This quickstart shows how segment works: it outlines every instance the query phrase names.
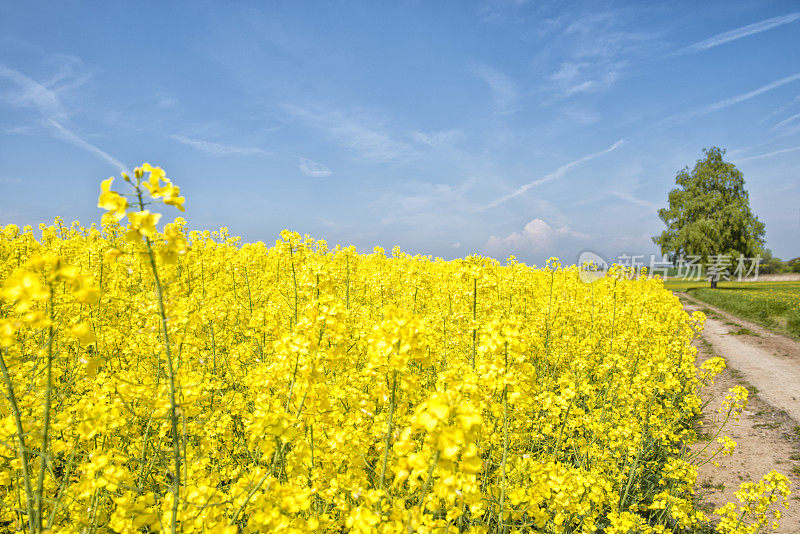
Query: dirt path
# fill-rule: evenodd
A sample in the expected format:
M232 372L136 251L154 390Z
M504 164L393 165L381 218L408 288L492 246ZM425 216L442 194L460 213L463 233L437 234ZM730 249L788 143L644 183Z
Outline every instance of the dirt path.
M775 407L785 410L791 418L800 424L800 342L773 333L760 326L727 313L717 308L698 301L687 295L680 294L687 311L703 310L708 316L703 336L712 346L715 352L727 359L729 366L741 373L746 381L755 386L763 400Z
M765 474L774 469L790 478L792 492L789 510L781 509L783 515L777 533L794 534L800 533L800 428L798 424L800 390L800 344L690 298L680 295L687 311L703 310L708 316L705 333L698 341L698 365L712 356L724 356L728 363L728 368L716 378L715 383L702 391L703 400L709 402L704 411L703 421L706 435L712 439L721 422L717 410L729 388L743 384L750 392L748 406L737 422L729 421L723 433L738 443L731 457L717 456L718 468L709 463L699 468L697 496L708 514L727 502L739 503L733 494L742 482L749 481L756 482ZM703 448L706 442L695 444L695 450ZM787 408L794 409L794 418Z

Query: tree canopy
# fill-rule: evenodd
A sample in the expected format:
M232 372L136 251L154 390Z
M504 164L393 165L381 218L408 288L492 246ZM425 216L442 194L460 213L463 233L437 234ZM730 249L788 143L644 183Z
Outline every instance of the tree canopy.
M686 167L677 173L676 187L670 191L668 199L669 207L659 210L659 216L667 227L659 236L653 237L653 241L660 247L662 254L667 254L674 261L681 257L696 256L704 266L720 256L728 256L734 261L741 256L751 258L760 254L764 245L764 224L751 212L748 193L744 187L743 173L732 164L723 160L724 150L717 147L703 150L705 157L698 160L691 171Z

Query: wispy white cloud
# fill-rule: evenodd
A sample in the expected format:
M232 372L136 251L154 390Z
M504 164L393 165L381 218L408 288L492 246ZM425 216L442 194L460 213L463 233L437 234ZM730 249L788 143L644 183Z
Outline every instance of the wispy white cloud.
M568 61L562 63L558 71L548 77L550 80L555 82L562 87L562 92L566 97L575 93L588 91L597 83L593 80L582 81L582 70L591 65L586 62L576 62Z
M758 121L760 124L765 122L774 116L781 113L796 103L800 101L800 95L797 95L788 103L771 112Z
M800 131L800 125L792 128L784 128L781 133L772 137L765 138L758 142L751 145L727 151L726 154L734 159L738 159L735 157L740 154L749 153L758 148L763 147L770 147L774 145L776 141L789 137Z
M562 63L558 71L548 77L560 87L560 96L565 97L577 94L602 90L611 87L619 77L622 63L610 62L599 73L594 62L578 62L569 61Z
M172 139L201 151L217 155L243 155L268 154L268 152L263 149L256 147L229 145L190 138L180 135L171 135Z
M304 157L298 158L299 164L299 169L304 174L311 177L323 177L331 175L332 171L327 166Z
M772 130L780 128L787 125L788 124L795 121L800 118L800 113L798 113L783 120L775 124L771 129Z
M70 128L64 125L69 121L69 117L59 97L57 92L21 73L4 65L0 64L0 77L8 80L16 85L18 91L10 93L9 100L13 106L21 108L32 108L38 111L42 118L40 125L46 128L50 135L63 140L87 151L106 161L121 171L128 169L118 160L95 145L87 141ZM63 80L64 75L60 74L53 79L59 81Z
M424 132L416 131L412 133L412 138L419 143L434 147L438 147L450 144L457 138L460 132L456 130L448 130L446 131L440 131Z
M638 205L649 209L654 211L662 207L654 203L637 197L629 193L618 191L610 191L609 193L613 196L635 205Z
M800 73L796 73L760 87L754 90L731 97L694 110L679 112L669 116L661 120L643 131L649 131L660 126L672 124L678 124L713 112L718 111L748 100L779 87L800 79Z
M792 152L800 150L800 146L784 149L783 149L760 155L743 158L738 158L734 160L737 162L741 162L754 160L766 158L785 153Z
M711 112L726 108L730 106L750 99L776 88L800 79L800 73L798 73L786 77L749 92L738 95L715 103L705 108L704 112Z
M0 77L7 79L16 85L18 90L7 95L10 104L19 108L34 108L44 117L51 120L63 121L69 119L58 96L54 91L17 71L0 64Z
M495 68L485 64L475 64L473 68L474 73L488 85L491 91L493 100L498 110L505 113L513 111L516 107L520 96L520 92L517 84L512 78Z
M94 145L84 139L71 130L66 128L55 120L48 121L58 133L57 137L69 142L74 145L96 155L102 159L108 162L122 172L127 170L127 167L121 162L106 152Z
M674 55L680 55L696 53L733 41L752 35L766 31L783 25L788 24L800 19L800 12L797 12L789 14L775 17L718 34L708 39L695 43L677 51Z
M652 56L653 41L657 38L657 32L646 32L632 28L629 23L631 14L627 9L597 9L593 4L591 10L582 14L578 12L560 18L553 24L560 29L555 35L547 38L548 45L539 55L544 62L540 68L545 72L551 72L546 77L556 100L583 94L608 90L621 78L629 67ZM549 51L559 52L549 62L543 60L550 55Z
M526 183L507 195L502 196L479 208L475 211L483 211L495 207L523 194L532 188L563 177L567 171L580 164L590 160L609 153L620 147L626 140L621 139L608 148L598 152L593 153L561 166L554 171L542 178Z
M306 107L291 104L282 107L294 118L300 120L308 125L325 133L329 138L359 154L362 158L378 161L388 161L411 156L416 152L407 144L397 140L387 127L387 121L371 113L359 110L350 112L318 106Z
M490 254L497 255L512 253L519 253L544 252L551 251L558 240L567 237L582 239L588 239L590 235L573 230L568 225L555 228L540 218L535 218L526 224L520 232L513 232L506 236L490 236L484 247Z

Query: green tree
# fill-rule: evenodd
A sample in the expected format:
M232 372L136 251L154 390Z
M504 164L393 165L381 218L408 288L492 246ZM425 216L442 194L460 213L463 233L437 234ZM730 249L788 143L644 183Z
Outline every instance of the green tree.
M788 265L779 258L773 256L770 249L766 248L762 253L760 272L764 274L773 274L786 272Z
M652 240L660 247L662 254L667 254L674 263L681 257L698 256L703 264L712 287L716 287L720 272L708 268L727 257L734 267L740 256L754 258L762 252L764 244L764 224L751 212L748 194L744 187L743 174L734 165L723 160L724 150L714 147L703 150L705 158L698 160L691 171L686 167L677 173L676 180L677 187L670 191L668 199L669 207L659 210L659 216L668 228Z

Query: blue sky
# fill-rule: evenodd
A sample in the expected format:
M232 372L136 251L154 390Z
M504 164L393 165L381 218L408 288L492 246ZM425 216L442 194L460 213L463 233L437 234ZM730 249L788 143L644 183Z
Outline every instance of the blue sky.
M100 180L145 161L162 166L187 197L186 216L192 229L228 228L246 240L273 242L284 227L366 251L376 245L449 258L478 253L503 259L510 254L537 265L552 254L571 264L584 249L610 257L658 252L650 239L664 228L657 216L680 168L694 165L705 147L720 146L744 173L752 208L766 225L768 248L783 258L800 256L800 5L794 2L394 2L168 2L0 2L0 224L49 224L55 215L86 224L100 220L96 202Z

